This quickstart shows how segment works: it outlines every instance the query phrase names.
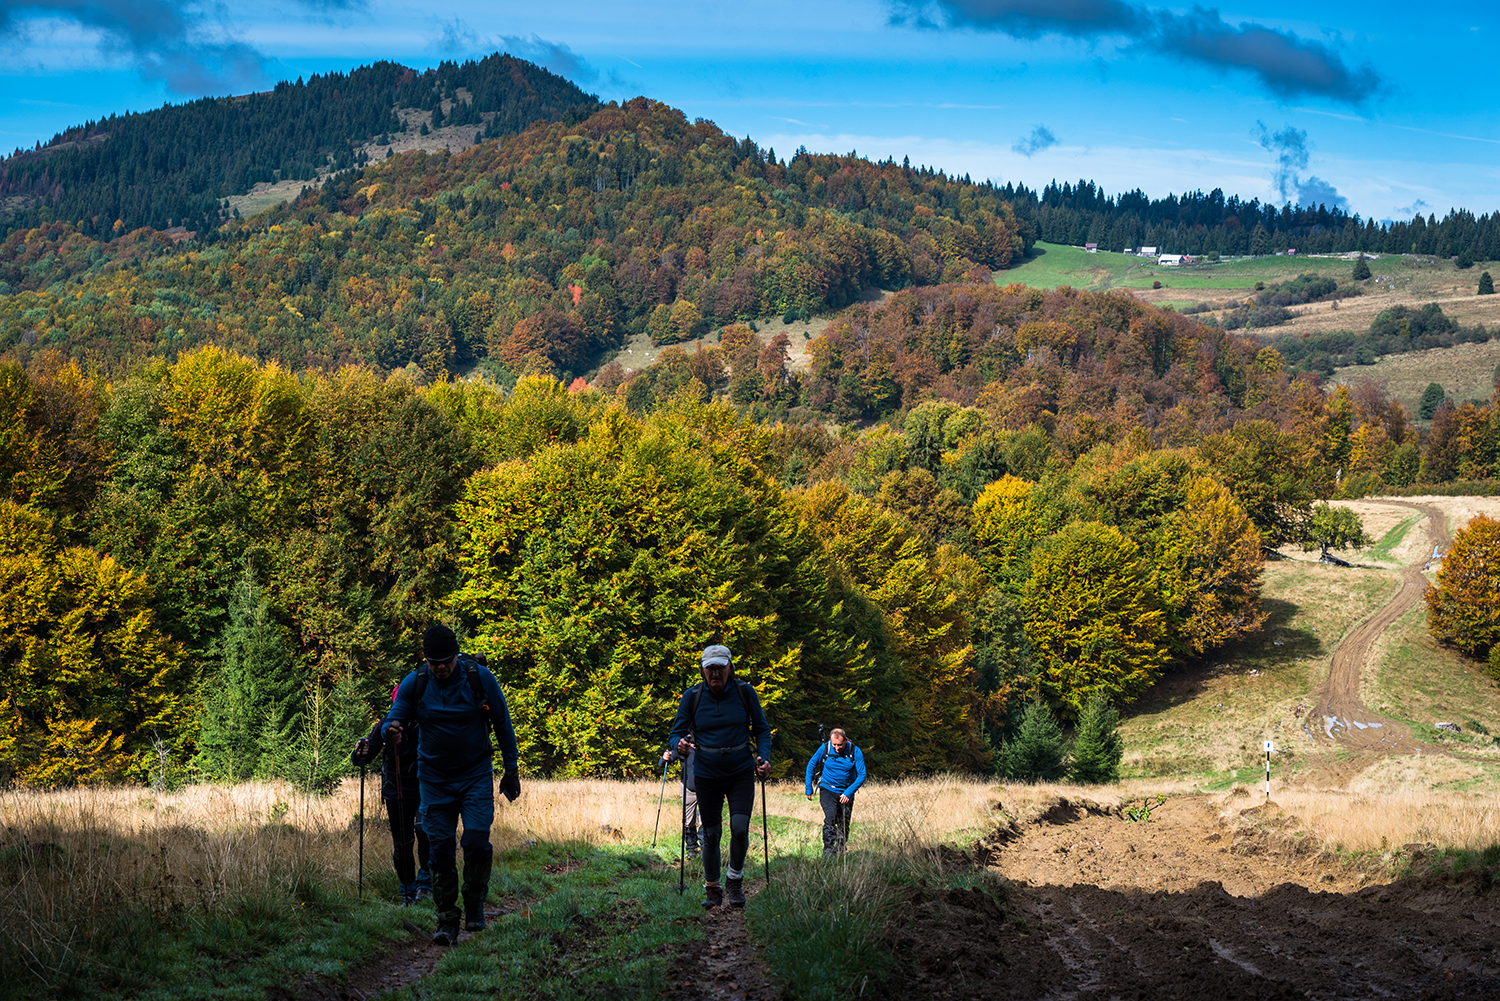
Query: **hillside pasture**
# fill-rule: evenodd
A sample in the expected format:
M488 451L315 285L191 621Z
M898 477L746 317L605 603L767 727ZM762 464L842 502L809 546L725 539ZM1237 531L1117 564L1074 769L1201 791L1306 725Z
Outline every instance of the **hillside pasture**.
M1472 400L1487 401L1493 390L1496 370L1500 365L1500 338L1481 343L1468 343L1416 352L1380 357L1374 365L1336 368L1331 382L1340 385L1351 385L1366 378L1384 386L1389 395L1407 407L1408 411L1415 415L1423 393L1429 383L1437 382L1456 403ZM1500 310L1493 319L1500 324Z

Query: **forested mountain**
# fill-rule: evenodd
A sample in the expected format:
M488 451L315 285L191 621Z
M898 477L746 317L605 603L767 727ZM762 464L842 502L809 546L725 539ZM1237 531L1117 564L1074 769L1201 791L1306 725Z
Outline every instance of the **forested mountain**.
M587 115L599 106L598 99L537 65L496 53L480 61L447 62L421 73L391 61L277 85L272 91L225 98L209 98L151 111L110 117L67 130L45 145L0 160L0 210L11 203L13 211L0 211L0 234L57 220L73 222L82 233L104 239L146 226L161 230L177 225L193 230L214 228L223 220L222 199L263 181L315 179L322 172L353 166L360 146L404 127L397 109L448 109L447 125L472 124L492 137L517 133L534 122Z
M414 363L435 376L460 363L489 357L512 368L579 373L630 332L649 328L657 342L671 342L739 318L837 309L853 301L868 283L887 288L988 276L1028 250L1032 238L993 187L897 164L799 152L787 161L661 104L640 98L575 123L534 124L525 134L453 155L416 153L347 172L293 204L225 227L177 250L160 235L136 232L102 244L66 222L11 233L0 252L0 313L0 349L20 356L49 345L115 372L138 359L212 342L301 370L359 362L390 370Z
M1257 255L1294 247L1304 253L1367 252L1389 254L1415 253L1452 257L1467 252L1474 261L1500 259L1500 212L1478 216L1466 209L1453 209L1442 219L1417 215L1409 222L1378 223L1372 219L1363 220L1339 207L1262 204L1258 199L1246 201L1216 189L1207 194L1196 191L1154 200L1139 189L1112 197L1092 181L1081 180L1075 185L1053 182L1039 191L1008 183L1000 192L1020 219L1031 224L1042 241L1079 246L1091 242L1112 251L1152 245L1167 253Z

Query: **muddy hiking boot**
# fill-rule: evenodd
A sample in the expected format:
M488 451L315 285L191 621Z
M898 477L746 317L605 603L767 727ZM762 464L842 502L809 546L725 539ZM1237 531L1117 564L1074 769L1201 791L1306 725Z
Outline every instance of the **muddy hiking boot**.
M482 931L486 926L483 906L488 890L492 867L493 857L492 852L474 852L466 858L462 894L464 909L465 928L472 932Z
M432 938L434 944L442 946L452 946L458 942L459 930L456 923L449 924L445 923L439 925Z
M705 898L701 905L705 909L711 909L719 907L724 903L724 891L722 887L716 883L705 885Z
M737 909L743 909L747 903L743 890L743 879L730 878L725 883L725 896L730 907Z

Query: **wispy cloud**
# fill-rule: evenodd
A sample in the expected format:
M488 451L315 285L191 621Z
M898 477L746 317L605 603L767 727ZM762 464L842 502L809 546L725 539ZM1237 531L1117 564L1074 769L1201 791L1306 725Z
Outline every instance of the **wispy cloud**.
M1048 127L1042 124L1037 124L1029 134L1018 139L1011 147L1013 151L1029 158L1041 151L1060 144L1055 135Z
M1309 207L1323 205L1332 208L1349 209L1349 202L1332 184L1313 175L1303 178L1301 173L1309 166L1310 154L1306 131L1287 125L1274 133L1258 121L1254 133L1262 147L1274 156L1272 185L1283 202L1290 202Z
M534 34L528 36L516 35L483 36L472 30L462 19L454 18L443 24L441 32L433 41L433 46L445 55L488 53L497 49L530 61L582 87L600 88L617 93L639 88L612 71L602 71L565 43L546 39Z
M1224 71L1244 71L1254 75L1267 90L1284 100L1308 94L1357 105L1378 94L1385 87L1377 71L1369 64L1353 67L1329 44L1252 22L1227 23L1217 9L1195 6L1186 14L1114 0L889 0L893 22L925 28L952 28L994 31L1025 40L1054 35L1083 39L1122 38L1134 42L1135 52L1159 53Z
M235 38L211 6L167 0L0 0L0 41L23 41L47 19L66 21L94 31L101 55L128 61L148 80L161 81L175 95L198 95L248 89L268 83L267 60L259 51Z

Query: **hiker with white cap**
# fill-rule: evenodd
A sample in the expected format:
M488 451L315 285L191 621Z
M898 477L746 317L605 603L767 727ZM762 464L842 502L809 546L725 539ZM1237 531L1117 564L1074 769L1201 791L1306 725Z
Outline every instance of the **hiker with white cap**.
M700 661L701 681L682 696L667 745L684 759L691 753L702 831L702 856L704 868L705 908L719 907L727 899L730 907L744 908L743 871L749 840L749 827L754 805L756 776L763 778L770 773L771 730L752 686L734 676L732 655L724 645L712 645L703 650ZM730 848L725 884L720 883L723 806L727 799L730 817Z

